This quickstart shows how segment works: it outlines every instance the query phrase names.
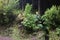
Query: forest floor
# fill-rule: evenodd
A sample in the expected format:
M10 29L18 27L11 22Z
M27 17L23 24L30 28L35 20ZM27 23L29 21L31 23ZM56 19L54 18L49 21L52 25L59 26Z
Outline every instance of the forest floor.
M15 34L13 37L13 38L11 37L12 31L11 33L12 30L10 29L14 27L2 27L0 25L0 40L11 40L15 38L14 37L15 35L20 36L18 38L20 38L20 40L44 40L45 39L44 34L44 32L42 31L35 32L31 34L26 33L24 29L20 28L19 27L19 32L18 30L14 32L16 33L12 33ZM50 40L60 40L60 37L57 37L57 36L54 31L51 31L49 35L50 36ZM20 33L18 35L17 31L18 32ZM16 28L14 28L14 29L15 29ZM19 39L17 39L17 40L18 40Z
M23 33L23 29L20 29L20 40L44 40L45 39L43 31L41 31L35 32L31 34L28 34L24 32ZM8 35L10 34L9 31L6 31L6 28L0 28L0 40L12 40L14 38L10 38L12 37ZM57 36L54 31L51 31L49 35L50 37L50 39L48 40L60 40L60 37L57 37Z
M12 40L12 38L3 36L0 36L0 40Z
M23 31L23 29L19 29L20 35L19 33L20 37L19 35L20 39L21 40L43 40L44 39L44 35L43 31L33 32L35 33L29 34ZM0 27L0 40L12 40L13 39L10 34L11 34L11 30L10 32L9 27L8 28L6 27Z

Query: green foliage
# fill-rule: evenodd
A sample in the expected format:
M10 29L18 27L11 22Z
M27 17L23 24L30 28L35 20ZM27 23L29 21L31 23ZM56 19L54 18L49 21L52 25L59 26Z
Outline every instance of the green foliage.
M20 0L12 0L14 1L10 0L0 0L0 24L3 24L1 25L5 24L4 25L7 24L13 20L14 20L15 17L14 12L13 12L16 6L17 4L18 6L18 1ZM17 13L18 13L18 12L17 11Z
M60 35L60 28L56 28L56 33L59 37Z
M32 9L31 5L27 4L25 8L24 15L25 18L23 19L22 23L27 31L32 31L30 32L35 31L41 28L39 27L42 25L35 23L39 20L38 19L36 14L31 14L31 7Z
M12 27L12 32L11 36L13 39L14 40L20 40L20 37L19 32L20 32L17 25L14 25L13 29Z
M14 9L12 10L14 15L19 15L21 12L21 10L19 9Z
M16 7L17 4L18 6L18 1L20 0L12 0L14 1L10 0L0 0L0 6L3 10L8 11L6 10L11 10L11 9Z
M46 13L42 16L42 20L44 20L44 22L43 23L45 28L52 29L54 30L55 29L60 25L60 7L52 6L51 8L44 12Z
M32 6L28 4L27 4L25 8L24 14L26 17L30 15L29 14L31 13Z
M59 40L60 38L57 36L55 31L50 31L49 34L49 40Z

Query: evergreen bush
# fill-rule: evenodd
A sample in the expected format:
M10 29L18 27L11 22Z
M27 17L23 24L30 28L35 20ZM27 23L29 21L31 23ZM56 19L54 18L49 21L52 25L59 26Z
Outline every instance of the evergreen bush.
M31 11L32 6L28 4L27 4L25 8L24 14L24 18L22 22L22 24L23 24L25 29L30 32L36 31L39 30L42 25L40 24L35 23L38 21L37 15L36 14L32 14Z
M0 0L0 25L4 25L10 23L8 22L12 22L15 18L15 16L13 10L14 9L16 8L16 5L18 5L18 1L20 0L12 0L14 1L10 0L7 0L3 1L5 0Z
M51 8L44 12L46 13L41 17L42 19L43 20L45 21L43 23L45 28L52 29L53 30L57 28L60 24L60 7L54 6L51 7Z

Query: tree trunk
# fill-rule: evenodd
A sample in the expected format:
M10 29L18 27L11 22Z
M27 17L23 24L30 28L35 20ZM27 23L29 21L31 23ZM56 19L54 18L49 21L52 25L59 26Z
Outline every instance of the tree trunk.
M26 0L22 0L22 11L24 11L26 3Z
M40 0L38 0L38 12L40 15Z

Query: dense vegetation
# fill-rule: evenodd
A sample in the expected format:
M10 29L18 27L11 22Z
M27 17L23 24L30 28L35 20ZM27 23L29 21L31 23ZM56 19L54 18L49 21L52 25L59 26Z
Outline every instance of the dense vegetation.
M14 20L16 15L15 15L14 11L17 10L18 11L16 7L18 7L15 5L18 5L18 0L14 1L16 0L11 1L13 0L9 0L3 1L5 0L0 0L0 23L1 25L5 25L13 21ZM8 3L8 1L9 1L9 2ZM17 13L18 15L18 12Z
M41 25L36 22L39 20L38 17L40 15L32 14L31 11L31 5L27 4L25 8L24 15L25 18L23 19L22 23L27 31L32 31L30 32L35 31L39 29L40 29L40 27Z
M38 12L34 12L32 13L32 5L29 4L26 4L26 6L25 6L25 10L23 11L19 9L18 5L19 6L19 0L14 0L12 1L12 0L5 0L5 1L4 0L0 0L0 25L1 25L1 28L3 26L5 27L5 25L9 25L10 24L10 26L12 26L12 27L9 32L12 30L12 35L11 35L13 38L16 38L15 40L17 40L18 37L18 40L20 40L19 33L20 32L19 29L22 29L23 28L23 30L27 30L25 32L34 33L34 32L43 31L45 33L45 36L47 34L49 35L49 33L50 31L55 31L56 32L56 35L60 36L60 6L53 6L50 9L48 8L42 16L40 14L38 14ZM22 25L22 27L20 27L19 25ZM11 25L11 24L13 24ZM18 25L18 26L17 25ZM18 27L19 26L19 27ZM20 28L19 27L20 27Z
M60 26L60 15L59 17L60 13L60 8L55 6L53 6L49 9L47 9L47 10L43 16L42 17L43 21L44 19L44 24L46 27L50 27L48 28L53 30Z

